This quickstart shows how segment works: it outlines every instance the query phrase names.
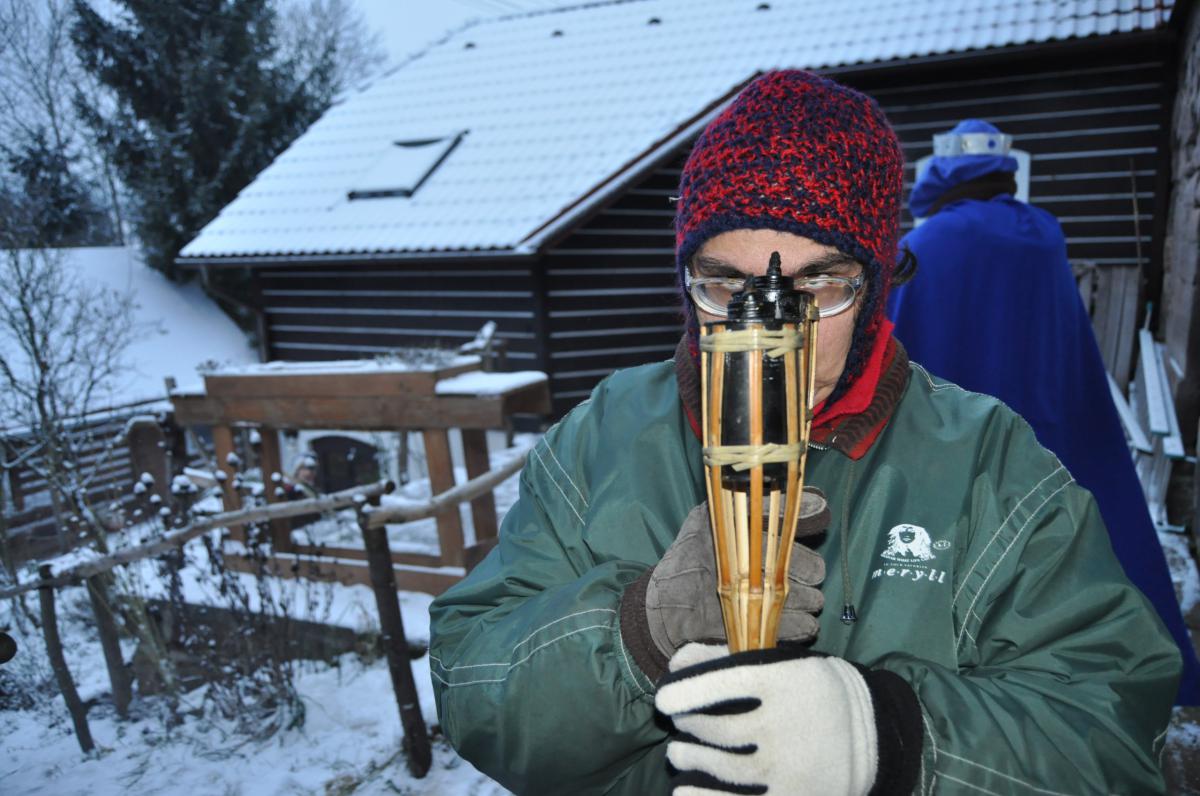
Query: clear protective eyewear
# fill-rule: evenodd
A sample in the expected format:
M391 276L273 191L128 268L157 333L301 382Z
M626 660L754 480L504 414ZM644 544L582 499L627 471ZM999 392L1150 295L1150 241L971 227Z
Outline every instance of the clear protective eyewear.
M830 275L821 275L809 277L794 277L794 288L812 293L817 299L820 317L824 318L839 314L853 305L857 294L864 284L864 278L861 274L855 277L846 277ZM707 314L722 318L726 316L726 308L733 294L742 291L745 280L723 277L693 277L690 272L685 272L685 286L697 307Z

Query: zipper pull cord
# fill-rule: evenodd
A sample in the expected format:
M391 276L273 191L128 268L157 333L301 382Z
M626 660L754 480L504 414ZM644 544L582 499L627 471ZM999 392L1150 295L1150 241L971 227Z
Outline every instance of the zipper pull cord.
M855 476L854 463L851 459L848 468L844 490L845 500L841 518L841 558L843 581L842 585L843 595L843 605L841 617L842 624L851 625L857 621L857 614L851 598L853 593L850 582L850 576L848 556L850 525L849 520L851 501Z

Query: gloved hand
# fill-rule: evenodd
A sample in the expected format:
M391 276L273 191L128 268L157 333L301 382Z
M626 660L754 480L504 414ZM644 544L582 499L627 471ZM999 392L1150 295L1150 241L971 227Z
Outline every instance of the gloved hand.
M919 776L923 738L920 705L911 687L899 676L887 670L872 670L793 645L729 655L725 645L688 644L671 659L669 672L659 684L655 706L673 722L676 732L668 743L667 758L677 771L672 780L673 796L713 796L726 793L804 794L910 794Z
M687 642L724 639L725 631L717 589L716 564L707 504L702 502L688 514L676 539L653 568L626 588L621 605L621 636L631 655L648 678L654 681L666 673L668 659ZM825 566L822 557L798 542L792 552L789 569L789 593L780 617L779 639L806 643L816 637L818 629L817 615L823 607L823 595L816 587L824 580ZM818 534L828 527L830 515L824 495L815 487L804 487L796 539Z

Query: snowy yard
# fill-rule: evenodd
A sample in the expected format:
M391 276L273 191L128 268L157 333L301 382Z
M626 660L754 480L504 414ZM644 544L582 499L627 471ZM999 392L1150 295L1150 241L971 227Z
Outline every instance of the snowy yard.
M155 698L134 702L135 720L119 723L107 698L109 686L100 647L87 619L90 615L82 588L62 590L61 624L70 664L83 700L97 700L88 715L99 753L85 757L81 754L66 711L54 688L39 636L18 637L20 654L4 667L45 680L51 697L27 708L0 712L0 793L36 796L107 796L111 794L207 794L268 796L275 794L501 794L505 791L456 756L444 741L434 738L434 764L426 778L415 780L407 772L400 754L400 726L385 659L366 662L349 653L332 663L302 663L296 684L307 708L305 725L258 743L241 740L219 722L193 715L168 731L154 712ZM413 642L428 639L428 595L405 592L401 596L406 631ZM374 615L373 597L367 587L337 587L334 602L343 617ZM431 727L436 721L426 655L412 663L424 716ZM184 696L184 706L199 706L203 694L198 690ZM4 677L4 700L21 701L21 695L8 693L9 676Z
M81 755L67 712L56 690L39 633L18 635L19 655L0 669L0 792L36 796L106 796L123 793L270 796L277 794L421 794L453 796L503 794L507 792L460 758L436 732L436 714L430 684L427 654L412 663L424 718L433 731L433 765L427 777L418 780L408 773L400 754L401 730L386 661L345 653L331 662L303 661L299 666L295 684L307 710L305 724L262 741L248 740L202 709L204 689L191 690L182 700L183 722L168 729L159 712L166 708L160 696L135 700L131 721L116 720L104 663L82 587L60 591L60 623L70 665L83 701L92 703L88 719L99 751L88 756ZM290 591L299 617L368 634L377 628L375 601L368 587L276 581L273 585L282 594ZM1200 729L1196 711L1176 712L1163 762L1177 784L1192 776L1200 751ZM1164 533L1161 538L1181 593L1185 614L1200 604L1200 580L1183 536ZM402 614L409 641L423 645L428 642L428 594L400 592ZM436 550L436 531L432 520L389 530L396 549ZM308 531L332 543L354 543L351 524L326 521ZM185 571L184 592L189 602L216 604L216 597L201 578ZM516 498L516 478L504 482L496 493L498 511L503 514ZM419 499L428 486L417 481L401 491L394 500ZM13 692L13 684L42 683L36 694ZM12 602L0 608L0 626L11 624ZM203 564L192 543L192 571ZM470 511L463 509L464 530L470 535ZM126 641L125 658L133 657L133 641Z
M504 794L505 790L461 760L435 730L432 769L423 780L410 776L400 753L401 727L386 660L345 653L332 662L301 661L295 684L305 706L305 724L258 743L236 734L232 725L203 710L204 689L195 689L182 698L183 722L168 729L160 713L167 708L162 697L134 699L131 721L119 721L115 715L105 663L83 587L59 590L59 622L67 659L82 699L91 706L87 717L98 751L85 757L80 751L68 713L54 683L41 635L12 619L13 601L0 607L0 627L11 627L19 645L18 656L0 668L0 793L52 796L104 796L123 793L269 796L273 794L437 794L446 796ZM369 587L272 579L271 592L292 604L293 617L368 634L379 631L374 597ZM183 595L190 604L220 605L211 581L202 576L208 561L197 539L188 544L188 565L182 573ZM361 538L352 517L324 519L295 532L297 539L361 547ZM436 523L431 519L388 528L394 552L437 552ZM399 593L406 635L412 644L428 645L430 595L413 592ZM428 655L412 661L423 716L432 730L438 721L430 684ZM387 502L397 504L429 497L428 480L418 479L400 488ZM503 515L517 498L517 479L514 475L494 491L498 514ZM153 596L160 596L160 586L148 561L133 573ZM460 508L466 539L475 539L469 505ZM131 661L136 643L125 639L124 658ZM237 575L253 597L253 575ZM62 556L60 566L91 556ZM36 613L37 597L29 595L26 604ZM533 439L517 438L517 445L528 445ZM506 455L498 451L494 463Z

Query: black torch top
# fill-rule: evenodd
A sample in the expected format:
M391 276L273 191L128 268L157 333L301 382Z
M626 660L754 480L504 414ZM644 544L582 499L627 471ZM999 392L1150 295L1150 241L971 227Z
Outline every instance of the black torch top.
M747 277L741 290L732 296L727 307L727 318L732 323L760 322L771 328L779 328L778 323L799 322L802 318L800 295L795 288L794 278L782 276L781 259L779 252L772 252L765 275Z

